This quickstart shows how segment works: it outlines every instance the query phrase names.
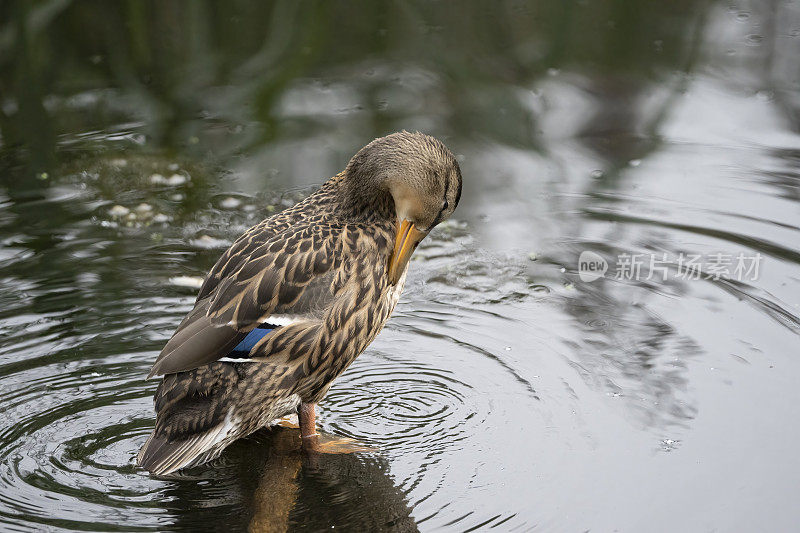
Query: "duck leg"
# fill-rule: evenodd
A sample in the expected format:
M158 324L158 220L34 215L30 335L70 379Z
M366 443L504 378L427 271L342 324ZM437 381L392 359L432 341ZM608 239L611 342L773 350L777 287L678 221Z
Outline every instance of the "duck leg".
M319 444L319 436L316 431L315 412L315 404L311 403L301 403L298 409L298 419L302 442L303 450L311 450Z
M316 430L315 415L315 404L307 403L301 403L298 409L298 417L303 450L312 453L320 453L333 454L363 452L372 452L376 449L365 446L350 438L326 438L322 441Z

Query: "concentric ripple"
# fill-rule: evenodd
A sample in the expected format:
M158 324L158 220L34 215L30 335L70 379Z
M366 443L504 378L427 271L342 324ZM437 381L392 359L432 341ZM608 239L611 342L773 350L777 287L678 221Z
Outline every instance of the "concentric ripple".
M332 412L328 420L332 432L358 438L385 450L421 451L442 450L454 446L467 437L487 414L485 406L476 400L474 387L454 377L454 373L431 366L424 365L412 359L406 360L374 353L356 362L353 366L337 383L328 396L325 404Z
M135 452L149 431L148 413L150 389L134 378L135 371L128 365L98 365L88 372L77 365L48 365L5 376L4 383L14 379L27 383L13 392L13 399L5 404L3 429L0 433L0 513L12 522L32 522L73 529L88 529L105 515L113 525L115 514L143 513L146 517L153 506L152 496L159 484L139 474L135 466Z

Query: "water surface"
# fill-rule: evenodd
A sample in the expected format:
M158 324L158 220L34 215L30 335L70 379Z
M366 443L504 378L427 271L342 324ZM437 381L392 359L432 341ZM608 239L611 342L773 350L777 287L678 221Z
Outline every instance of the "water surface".
M311 530L792 531L800 521L800 460L796 451L800 435L800 91L800 5L796 2L550 2L473 5L372 3L369 7L232 2L58 2L0 4L0 529L19 531ZM259 433L232 446L219 460L174 479L155 479L135 466L135 455L153 426L153 383L143 380L154 359L194 300L196 285L226 247L246 228L308 194L370 139L402 128L422 130L442 138L460 159L466 187L456 217L436 230L415 254L405 293L386 329L331 390L321 407L321 429L377 447L380 452L309 459L297 453L297 434L288 428ZM581 280L578 257L589 250L610 265L604 278ZM687 275L685 259L701 257L701 275ZM737 258L757 261L758 271L736 271ZM635 255L639 272L624 266Z

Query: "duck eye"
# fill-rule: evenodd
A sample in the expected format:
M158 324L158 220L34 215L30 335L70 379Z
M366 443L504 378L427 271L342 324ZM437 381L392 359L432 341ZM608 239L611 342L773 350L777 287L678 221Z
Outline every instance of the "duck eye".
M443 210L446 210L448 208L449 204L447 200L445 199L443 203Z

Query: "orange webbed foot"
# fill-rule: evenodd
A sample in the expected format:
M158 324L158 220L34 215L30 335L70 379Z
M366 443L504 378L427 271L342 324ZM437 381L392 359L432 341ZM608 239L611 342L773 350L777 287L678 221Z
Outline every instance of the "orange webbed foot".
M305 452L313 454L338 454L361 453L370 453L378 451L376 448L365 445L351 438L329 436L327 435L314 435L302 437L302 447Z

